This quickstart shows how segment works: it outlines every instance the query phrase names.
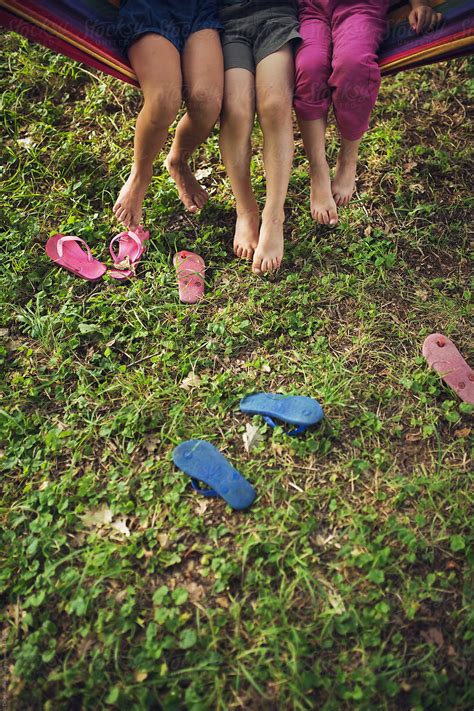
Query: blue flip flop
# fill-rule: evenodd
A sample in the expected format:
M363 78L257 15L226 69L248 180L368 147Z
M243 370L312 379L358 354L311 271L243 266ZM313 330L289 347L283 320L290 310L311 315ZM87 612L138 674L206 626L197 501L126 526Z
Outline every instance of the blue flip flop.
M244 397L240 403L240 409L244 413L253 415L257 414L262 415L266 423L274 428L276 424L275 419L298 426L287 434L291 436L297 436L306 431L308 427L313 426L320 422L324 416L322 407L315 399L303 396L287 396L279 394L256 393Z
M253 502L256 496L256 492L246 479L238 472L212 444L202 440L190 440L180 444L173 452L173 460L175 465L191 477L193 487L200 493L206 496L218 496L222 498L234 509L245 509ZM211 489L199 489L197 479L208 485Z

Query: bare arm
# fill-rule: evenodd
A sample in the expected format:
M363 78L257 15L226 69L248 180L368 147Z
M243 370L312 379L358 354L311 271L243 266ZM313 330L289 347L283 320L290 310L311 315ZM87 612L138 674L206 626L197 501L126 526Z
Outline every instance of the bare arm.
M418 34L431 30L441 21L442 17L441 13L435 12L427 0L410 0L410 2L412 9L409 16L409 23L412 29Z

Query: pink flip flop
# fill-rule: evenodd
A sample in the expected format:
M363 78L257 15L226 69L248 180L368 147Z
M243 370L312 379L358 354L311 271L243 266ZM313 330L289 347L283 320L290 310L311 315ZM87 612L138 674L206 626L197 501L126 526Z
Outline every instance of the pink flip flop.
M430 366L439 373L442 378L458 395L462 400L470 404L474 404L474 372L470 367L452 341L445 336L439 333L435 333L428 336L424 342L422 351L425 358Z
M87 280L94 281L99 279L103 276L107 269L106 265L95 259L92 254L90 249L84 240L76 236L65 236L61 234L56 234L48 239L45 248L47 255L57 264L78 276ZM84 245L86 251L84 251L80 245Z
M174 257L173 262L176 269L178 278L179 296L182 303L192 304L196 303L202 299L204 295L204 288L205 266L204 260L198 255L188 251L184 250L177 253Z
M114 267L108 274L115 279L122 280L127 279L135 275L135 271L136 265L140 260L145 249L145 242L149 239L150 235L149 231L145 231L142 227L138 227L135 232L131 231L123 232L114 237L110 243L109 250L114 263ZM117 241L119 244L118 253L113 249Z

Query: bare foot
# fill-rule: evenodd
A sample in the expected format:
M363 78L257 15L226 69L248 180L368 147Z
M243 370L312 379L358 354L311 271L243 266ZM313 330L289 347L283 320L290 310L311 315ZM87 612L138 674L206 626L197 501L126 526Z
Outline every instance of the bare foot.
M332 185L332 192L335 202L338 207L344 207L349 203L355 190L355 184L357 164L357 157L351 157L345 158L339 155L337 162L335 176Z
M311 179L311 214L314 220L320 224L331 225L336 225L338 222L338 217L336 204L332 194L329 167L326 161L310 167Z
M113 209L116 218L130 230L136 230L141 223L142 219L142 209L144 198L152 177L152 173L145 175L132 170L131 174L121 190Z
M165 165L178 190L179 197L186 209L191 213L195 213L204 206L208 199L208 195L205 189L199 183L192 172L187 162L182 160L176 160L169 154L165 161Z
M264 210L258 243L254 255L253 260L252 271L257 274L262 274L275 271L279 269L283 257L284 249L284 237L283 233L284 215L266 215Z
M234 238L234 254L241 259L252 259L259 240L259 226L260 218L258 209L251 211L238 213L236 222Z

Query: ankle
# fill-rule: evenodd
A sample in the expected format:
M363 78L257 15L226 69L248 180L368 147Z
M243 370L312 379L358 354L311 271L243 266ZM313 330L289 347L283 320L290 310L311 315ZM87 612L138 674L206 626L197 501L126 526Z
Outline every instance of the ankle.
M170 152L166 158L166 165L170 168L178 168L188 164L189 156L181 152L174 153Z
M358 158L358 149L354 148L347 148L341 147L337 159L337 164L343 166L352 166L357 164Z
M131 169L130 175L130 179L135 182L142 183L150 181L153 175L153 168L143 167L138 166L134 164Z
M260 212L257 204L255 203L253 204L251 203L247 205L236 205L236 213L238 218L242 218L253 219L259 220L260 216Z
M262 222L269 223L276 225L282 225L285 221L285 214L284 210L280 208L276 209L270 206L266 206L263 211L262 216Z
M309 169L311 174L317 175L322 173L326 173L329 169L329 165L325 155L316 159L312 159L309 163Z

